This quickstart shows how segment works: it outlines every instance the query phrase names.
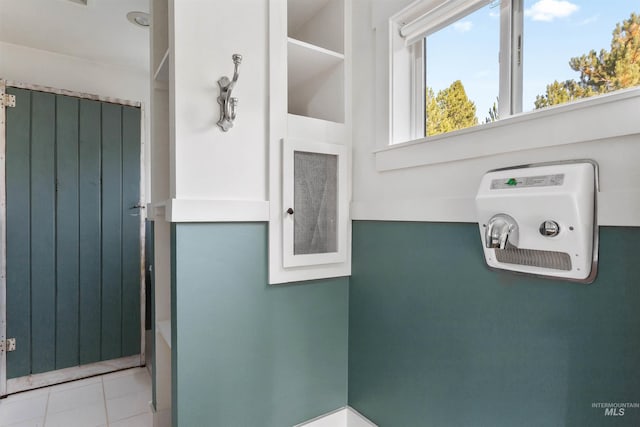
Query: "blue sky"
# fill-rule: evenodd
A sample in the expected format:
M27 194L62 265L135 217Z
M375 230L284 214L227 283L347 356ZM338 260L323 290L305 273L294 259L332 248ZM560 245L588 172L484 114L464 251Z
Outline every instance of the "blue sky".
M591 50L609 49L612 32L616 24L629 17L632 11L640 14L640 0L524 0L525 16L524 20L523 49L524 78L523 111L532 111L536 95L544 93L546 85L556 80L579 79L579 73L572 71L568 64L570 58L587 53ZM491 8L490 4L427 38L427 85L437 91L447 87L455 80L461 80L470 99L476 103L478 119L483 122L498 93L499 7Z

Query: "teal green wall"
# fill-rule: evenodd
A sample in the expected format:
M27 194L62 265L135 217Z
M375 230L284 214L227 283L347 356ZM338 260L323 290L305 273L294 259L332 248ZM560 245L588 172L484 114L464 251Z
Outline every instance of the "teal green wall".
M173 388L174 426L277 427L290 426L346 405L347 395L348 296L348 277L291 285L269 286L267 282L267 224L262 223L173 224L173 324L172 348L174 379Z
M640 402L640 228L601 228L599 276L593 284L585 285L492 272L485 267L477 224L362 222L353 223L353 272L350 282L349 307L349 404L382 427L412 426L519 426L640 426L640 409L627 409L623 417L604 417L604 409L591 409L592 402Z

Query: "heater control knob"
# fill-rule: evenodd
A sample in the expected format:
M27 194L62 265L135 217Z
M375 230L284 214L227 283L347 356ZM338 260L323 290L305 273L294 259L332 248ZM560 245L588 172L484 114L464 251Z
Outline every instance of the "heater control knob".
M543 222L540 226L539 230L542 235L548 237L554 237L558 235L560 231L560 228L557 222L550 220L548 220Z

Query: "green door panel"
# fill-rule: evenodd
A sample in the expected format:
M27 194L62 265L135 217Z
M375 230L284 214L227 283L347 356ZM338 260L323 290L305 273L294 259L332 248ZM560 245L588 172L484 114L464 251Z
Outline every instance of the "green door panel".
M79 104L76 99L67 96L57 95L56 100L56 169L57 173L56 212L56 254L64 254L64 256L56 256L56 349L55 368L59 369L79 365L79 219L79 215L70 213L77 213L79 209L78 128L78 116Z
M7 378L24 376L31 374L31 286L30 259L31 248L30 229L30 161L31 95L29 91L18 89L8 88L7 92L16 96L16 107L6 109L7 122L6 133L6 196L7 200L6 273L6 298L9 302L6 307L7 327L7 337L20 337L20 344L15 351L7 354Z
M31 234L31 247L30 260L32 309L31 314L31 332L32 336L31 373L41 373L55 369L55 326L55 295L56 286L55 275L55 162L55 95L41 92L33 92L32 95L30 188L31 198L30 220Z
M102 108L102 253L102 319L101 330L102 358L107 359L119 357L121 353L122 301L121 289L122 267L122 241L121 237L122 229L121 218L122 210L122 177L120 168L122 163L122 134L121 107L114 104L104 104Z
M141 325L140 298L140 279L141 275L140 262L140 223L141 208L135 207L140 205L140 185L139 181L140 173L140 118L139 109L131 107L122 107L122 197L123 203L122 220L122 325L135 324ZM122 328L122 355L126 356L140 353L140 335L138 329L128 328Z
M6 152L7 227L7 335L17 340L17 350L7 354L7 378L13 378L132 355L140 354L140 211L132 208L140 203L140 108L10 87L7 92L16 96L16 107L7 108Z
M101 230L101 215L100 170L101 158L100 154L101 138L101 103L93 100L80 100L79 123L79 173L82 178L79 182L79 232L80 236L79 271L80 291L79 295L80 339L79 359L81 364L86 364L101 361L101 246L100 242Z

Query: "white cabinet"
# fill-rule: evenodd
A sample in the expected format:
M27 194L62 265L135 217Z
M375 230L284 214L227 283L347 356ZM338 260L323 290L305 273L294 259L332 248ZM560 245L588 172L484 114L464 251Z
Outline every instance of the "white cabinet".
M269 160L270 172L269 277L272 284L349 275L351 236L349 205L351 197L351 105L350 86L351 52L350 32L351 0L271 0L270 5L270 145Z

